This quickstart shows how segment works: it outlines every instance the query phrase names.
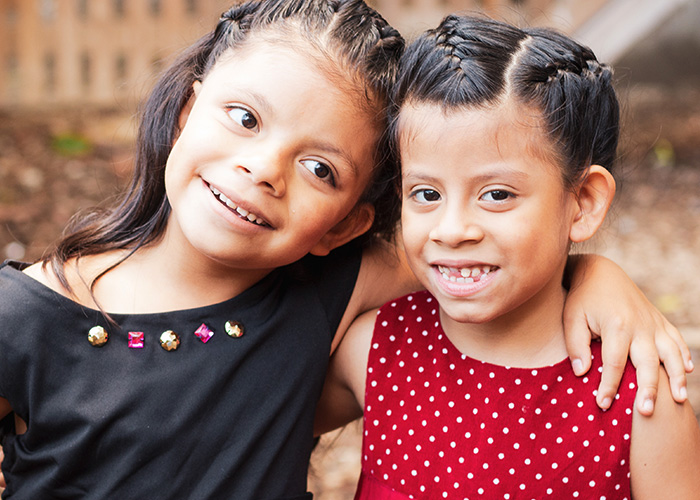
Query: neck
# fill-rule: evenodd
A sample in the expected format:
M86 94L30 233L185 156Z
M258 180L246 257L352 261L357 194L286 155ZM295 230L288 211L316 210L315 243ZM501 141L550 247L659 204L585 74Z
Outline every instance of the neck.
M442 326L448 339L464 354L475 359L503 366L532 368L553 365L565 359L567 354L563 330L562 317L565 295L565 291L560 285L549 290L544 290L513 310L483 323L460 323L449 318L441 308L440 314Z
M165 239L157 243L138 250L124 261L98 279L94 288L94 297L101 308L110 313L143 314L195 308L222 302L238 295L265 277L271 270L258 270L254 271L233 269L199 254L193 255L180 246L171 244ZM95 302L89 292L88 285L105 270L121 260L128 252L121 250L82 258L78 262L72 261L67 267L69 281L74 290L74 299L87 306L96 307Z

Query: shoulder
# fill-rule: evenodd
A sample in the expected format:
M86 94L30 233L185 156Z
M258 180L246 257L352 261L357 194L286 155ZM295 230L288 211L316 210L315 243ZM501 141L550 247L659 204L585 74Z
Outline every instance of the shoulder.
M379 307L388 301L412 291L423 289L408 266L404 251L391 244L383 241L379 241L363 250L361 265L356 288L353 296L361 310L366 310Z
M334 341L333 348L340 342L349 325L363 312L379 307L391 299L421 288L408 266L403 252L390 243L379 241L364 249L361 258L361 263L354 288L337 331Z
M438 304L434 297L427 291L418 291L403 296L390 301L386 303L379 309L377 317L377 327L380 329L384 327L388 327L393 328L401 326L405 328L411 325L422 323L429 317L436 315L438 310Z
M379 312L379 310L375 309L361 314L350 326L345 337L341 343L341 346L350 359L355 360L361 359L366 361L369 353L372 339Z
M380 314L390 315L403 314L410 314L414 316L422 314L427 310L437 310L438 304L436 300L428 291L422 290L410 293L386 302L379 310Z
M371 351L375 324L378 310L371 310L362 314L353 322L332 358L330 372L337 374L339 379L343 380L362 405L366 378L366 372Z
M673 500L688 499L695 499L700 488L700 476L697 472L700 468L700 429L693 410L689 402L678 404L671 397L669 380L664 369L659 367L659 388L654 413L648 417L641 415L635 409L632 425L630 464L633 496L638 500L668 498L668 485L673 485Z
M428 349L433 337L429 332L434 332L439 323L437 300L428 292L420 290L388 302L378 310L374 325L369 359L371 364L376 363L379 359L386 368L400 361L397 352L402 352L409 347L414 350Z
M32 266L31 264L17 261L10 260L6 260L0 264L0 278L3 282L7 282L8 280L12 280L12 276L16 276L24 271L28 268Z
M45 291L50 289L44 280L39 277L36 272L29 272L37 267L36 266L18 262L10 261L5 261L0 268L0 293L3 299L0 303L4 306L1 310L5 313L18 305L23 305L27 306L39 299L41 291Z

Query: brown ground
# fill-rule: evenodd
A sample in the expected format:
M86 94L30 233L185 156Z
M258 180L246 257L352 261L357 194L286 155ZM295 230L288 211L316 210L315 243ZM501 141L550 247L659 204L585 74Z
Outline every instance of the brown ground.
M677 325L693 348L696 361L700 352L700 220L700 90L689 88L670 91L657 88L638 89L626 97L625 135L621 165L624 180L613 213L600 241L586 249L607 255L620 264L654 303ZM57 236L73 213L109 199L127 182L132 154L130 122L121 114L92 111L24 112L0 111L0 250L3 258L36 259ZM323 441L312 462L311 486L320 500L351 499L359 463L359 427L355 424ZM700 411L700 373L690 376L691 402Z

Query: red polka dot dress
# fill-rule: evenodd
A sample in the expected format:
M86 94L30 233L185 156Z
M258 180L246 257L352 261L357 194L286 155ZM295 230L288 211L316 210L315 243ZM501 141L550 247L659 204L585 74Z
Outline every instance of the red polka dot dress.
M604 412L596 406L594 395L600 380L601 365L600 344L593 344L593 366L587 377L574 376L567 359L555 365L536 369L511 368L484 363L461 354L446 337L440 325L437 301L427 292L418 292L386 304L378 314L369 358L364 417L362 473L355 499L394 500L409 498L449 499L630 499L629 454L633 404L636 390L635 372L628 362L619 393L611 409Z

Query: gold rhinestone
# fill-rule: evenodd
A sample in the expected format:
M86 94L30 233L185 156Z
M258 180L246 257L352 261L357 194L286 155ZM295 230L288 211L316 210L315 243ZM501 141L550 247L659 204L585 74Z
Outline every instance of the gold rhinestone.
M167 330L161 334L160 339L160 343L163 349L167 351L174 351L179 347L180 343L180 338L175 332L171 330Z
M90 344L96 347L100 347L104 346L107 342L109 336L106 330L101 326L98 325L93 327L89 331L88 336L88 340Z
M244 333L244 327L242 323L237 321L227 321L225 324L225 330L229 336L236 338L241 337Z

